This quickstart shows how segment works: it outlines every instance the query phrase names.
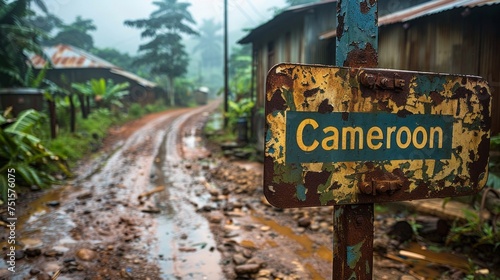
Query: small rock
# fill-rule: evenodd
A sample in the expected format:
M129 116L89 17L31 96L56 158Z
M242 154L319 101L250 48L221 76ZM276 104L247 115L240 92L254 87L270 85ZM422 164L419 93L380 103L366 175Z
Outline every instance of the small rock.
M41 250L38 248L28 248L24 250L26 251L25 252L26 256L31 258L36 257L41 255Z
M22 250L15 250L15 259L18 260L19 260L25 257L25 252Z
M299 227L307 228L308 227L311 225L311 219L308 217L303 217L299 219L298 222L297 221Z
M221 223L221 222L223 218L221 215L215 214L213 214L209 216L208 219L210 223L218 224Z
M42 270L46 273L41 273L41 275L44 274L48 276L48 275L52 275L62 268L58 262L54 261L55 262L49 262L45 263L43 268ZM51 279L50 277L48 278L41 278L44 279Z
M141 212L146 213L154 214L162 212L161 211L161 210L157 208L153 207L147 207L149 208L142 209Z
M81 260L86 261L90 261L96 258L97 254L92 250L84 248L81 248L83 249L79 249L76 253L76 256Z
M269 269L263 269L258 272L258 277L265 277L267 279L268 276L269 278L272 274L272 271Z
M241 265L237 265L235 268L235 270L236 274L240 275L249 274L253 274L259 272L260 268L260 265L258 264L245 264Z
M320 225L317 223L313 223L310 225L310 229L314 231L318 231L320 229Z
M246 263L247 259L248 258L246 258L241 254L234 254L233 256L233 260L236 265L241 265L245 263Z
M67 258L69 259L64 259L63 262L66 263L76 262L76 259L74 258Z
M262 226L261 225L260 230L265 232L270 230L270 227L268 226Z
M85 192L77 196L77 199L81 200L85 199L89 199L92 198L93 194L92 192Z
M48 201L46 204L47 206L52 207L56 207L60 206L60 202L58 201Z

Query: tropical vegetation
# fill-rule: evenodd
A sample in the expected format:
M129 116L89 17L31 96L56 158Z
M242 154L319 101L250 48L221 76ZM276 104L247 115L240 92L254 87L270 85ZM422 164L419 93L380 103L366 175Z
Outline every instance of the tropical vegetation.
M74 22L69 24L65 24L61 21L54 20L54 16L50 15L46 18L49 23L52 18L54 25L53 27L59 30L54 37L44 41L44 44L49 45L66 44L89 51L94 47L93 37L88 33L96 30L96 26L91 19L85 19L80 16L77 16Z
M169 92L174 93L174 79L186 73L189 59L182 41L182 34L191 35L198 35L192 26L195 22L188 9L189 3L176 2L178 0L163 0L152 2L158 9L151 13L149 19L129 20L125 21L125 25L143 30L141 34L142 38L150 39L150 42L144 44L139 47L139 56L135 63L141 65L146 65L150 67L150 71L154 74L161 75L165 75L169 83ZM175 94L170 94L170 105L175 105Z
M30 65L25 62L28 61L27 53L32 52L43 56L42 50L39 44L39 40L46 35L43 31L27 23L26 17L29 13L28 5L30 1L27 0L11 1L0 0L0 84L0 88L22 87L27 86L27 82L32 74Z
M49 166L54 167L69 177L70 173L63 162L59 157L44 146L40 138L35 136L35 130L41 125L43 114L31 109L22 113L13 121L0 114L0 180L2 200L5 201L7 195L8 177L7 169L14 169L16 173L16 184L28 186L36 186L42 188L49 186L58 181L51 175Z

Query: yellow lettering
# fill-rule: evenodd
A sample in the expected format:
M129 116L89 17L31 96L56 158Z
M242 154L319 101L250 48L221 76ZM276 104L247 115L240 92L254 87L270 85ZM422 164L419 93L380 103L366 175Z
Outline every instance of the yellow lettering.
M383 133L380 127L375 126L373 127L372 127L368 130L366 138L367 138L367 145L370 149L375 150L376 150L380 149L383 144L381 141L377 141L379 142L376 144L373 143L373 140L382 140L383 138Z
M430 141L429 148L434 148L435 136L436 132L438 135L438 148L442 148L443 142L443 132L441 127L431 127L430 130Z
M296 139L298 147L302 150L306 152L309 152L315 150L319 144L318 140L314 140L310 146L306 145L303 141L303 131L305 127L305 126L309 125L313 127L313 129L315 129L319 126L317 122L313 119L309 118L305 119L299 124L297 128Z
M411 136L411 132L409 128L405 126L399 128L396 135L396 144L397 144L399 148L404 149L408 148L411 143L412 139ZM403 132L406 133L406 141L404 144L402 141L402 134Z
M363 149L363 129L360 127L355 127L357 128L351 127L343 127L342 130L342 148L343 150L347 149L347 139L348 133L350 136L350 148L351 150L355 149L356 134L358 135L359 139L359 150Z
M420 126L418 126L413 132L412 138L413 146L414 144L415 148L420 149L424 148L427 143L428 137L427 132L424 127ZM420 133L422 134L422 138L420 143L418 143L418 134Z
M325 134L331 132L332 132L332 135L330 136L325 137L322 141L321 145L323 149L327 151L330 150L338 150L339 131L336 127L330 126L325 128L324 127L323 131ZM329 142L331 142L330 146Z
M392 133L396 131L396 127L387 127L387 138L386 136L387 141L386 148L389 149L391 148L391 145Z

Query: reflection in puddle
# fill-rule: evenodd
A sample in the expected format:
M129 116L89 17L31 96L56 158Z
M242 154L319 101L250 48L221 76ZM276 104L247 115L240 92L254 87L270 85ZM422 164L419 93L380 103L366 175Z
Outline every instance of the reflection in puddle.
M305 234L297 234L289 227L280 225L280 224L273 220L267 219L254 214L251 214L252 219L259 223L268 227L279 235L288 239L292 243L300 245L300 249L296 249L295 253L302 258L301 263L297 266L304 266L308 273L310 279L324 279L324 276L315 269L313 264L308 259L314 262L312 259L316 257L327 262L331 262L333 258L333 253L331 249L323 245L316 244ZM274 240L269 239L265 241L272 248L279 246Z
M153 165L151 175L150 190L160 185L165 186L165 190L155 196L155 204L161 211L156 220L157 229L155 235L158 245L154 258L159 259L159 265L162 271L162 277L166 279L222 279L223 275L219 265L220 255L206 219L196 212L196 205L204 205L209 202L210 194L200 195L195 192L196 177L186 173L176 151L176 143L171 143L175 138L169 137L168 134L178 132L170 130L165 137L160 146ZM191 129L190 133L186 133L182 140L184 152L197 153L199 137L196 136L196 129Z
M295 241L296 243L301 245L301 249L296 252L299 255L304 258L307 258L316 255L322 259L327 261L331 261L333 257L333 252L327 247L323 245L318 246L305 234L297 235L290 227L283 226L272 220L266 219L252 214L252 218L256 220L260 223L269 227L280 235L286 237L291 240Z

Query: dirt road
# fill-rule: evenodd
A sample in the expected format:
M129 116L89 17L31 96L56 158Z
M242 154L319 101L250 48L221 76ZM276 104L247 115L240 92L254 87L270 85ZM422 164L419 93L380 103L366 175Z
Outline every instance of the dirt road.
M279 210L268 205L262 195L262 164L221 157L216 150L206 148L201 133L203 125L209 116L213 116L218 104L212 103L206 106L192 109L178 109L148 116L111 131L100 154L84 162L77 170L77 177L66 185L49 191L25 196L31 202L21 208L16 231L16 274L8 272L6 261L0 262L0 278L13 279L330 279L332 266L332 211L331 207ZM398 279L408 274L408 266L376 256L374 279ZM385 235L394 218L392 214L378 214L376 218L376 249L388 250L397 245ZM0 232L5 253L7 229L1 227Z

